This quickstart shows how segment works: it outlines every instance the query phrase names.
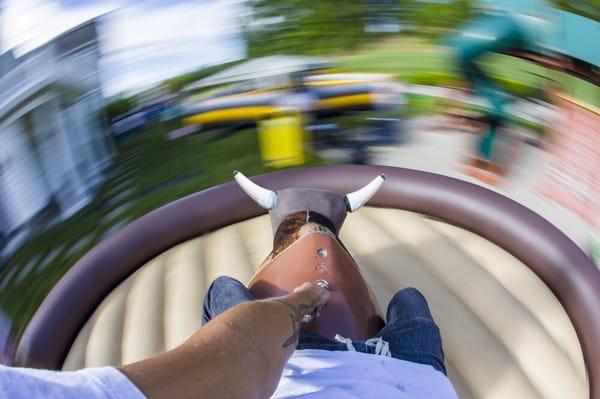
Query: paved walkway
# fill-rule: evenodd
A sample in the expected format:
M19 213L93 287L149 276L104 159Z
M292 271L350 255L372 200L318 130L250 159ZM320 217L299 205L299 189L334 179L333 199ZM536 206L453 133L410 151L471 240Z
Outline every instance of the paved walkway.
M541 196L536 189L545 165L550 159L545 151L529 145L524 145L512 172L501 187L491 186L461 172L459 166L468 155L472 154L477 145L478 135L454 131L431 130L427 126L429 118L418 118L408 122L409 138L406 143L395 147L378 147L373 149L375 154L371 163L392 166L396 166L422 170L450 176L478 184L498 192L530 208L544 217L560 229L588 254L592 251L594 237L598 232L573 212Z

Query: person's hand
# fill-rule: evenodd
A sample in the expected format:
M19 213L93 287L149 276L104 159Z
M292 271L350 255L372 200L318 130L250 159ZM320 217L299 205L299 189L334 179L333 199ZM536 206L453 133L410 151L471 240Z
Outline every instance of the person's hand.
M319 317L321 309L328 303L330 295L329 291L325 288L316 285L310 282L306 282L292 290L293 294L300 297L302 301L310 307L306 313L315 317Z

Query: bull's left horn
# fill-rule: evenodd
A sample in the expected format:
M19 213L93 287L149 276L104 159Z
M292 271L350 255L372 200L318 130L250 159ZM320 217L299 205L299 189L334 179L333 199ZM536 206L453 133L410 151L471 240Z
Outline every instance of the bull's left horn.
M349 212L353 212L357 210L365 204L368 200L372 198L379 189L385 180L385 175L381 174L374 179L369 183L360 189L354 192L347 194L345 198L346 207Z
M245 176L239 171L234 171L233 175L235 180L242 189L249 196L259 205L264 208L268 210L272 209L277 202L277 194L273 191L264 188L260 186L253 182Z

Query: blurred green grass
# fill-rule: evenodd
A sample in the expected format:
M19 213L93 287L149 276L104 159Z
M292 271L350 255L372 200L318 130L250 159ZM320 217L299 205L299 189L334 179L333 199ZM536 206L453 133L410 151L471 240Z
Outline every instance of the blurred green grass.
M448 79L460 80L460 76L455 67L456 63L451 49L442 46L433 41L422 37L412 36L394 36L379 42L368 44L355 52L336 55L334 59L342 69L354 72L374 72L391 74L398 80L413 83L420 83L424 77L437 75L442 82ZM494 77L511 86L518 85L528 87L532 90L538 90L544 83L544 77L551 79L559 83L562 89L571 96L589 104L600 107L600 90L595 85L561 72L548 69L528 61L505 55L497 54L489 54L482 62L483 67Z

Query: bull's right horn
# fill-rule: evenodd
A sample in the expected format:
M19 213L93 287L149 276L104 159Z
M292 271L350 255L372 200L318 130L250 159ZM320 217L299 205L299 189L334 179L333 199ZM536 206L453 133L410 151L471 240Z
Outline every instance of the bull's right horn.
M369 183L360 189L346 195L345 198L346 207L349 212L353 212L357 210L365 204L368 200L372 198L379 189L385 180L385 175L381 174L374 179Z
M277 194L273 191L264 188L260 186L253 182L245 176L239 171L234 171L233 175L235 180L242 189L250 197L259 205L264 208L268 210L272 209L277 202Z

